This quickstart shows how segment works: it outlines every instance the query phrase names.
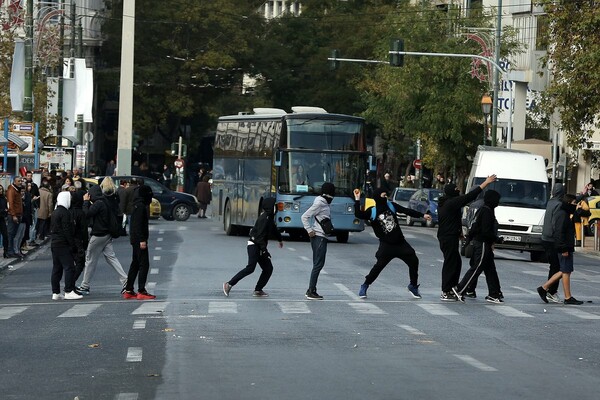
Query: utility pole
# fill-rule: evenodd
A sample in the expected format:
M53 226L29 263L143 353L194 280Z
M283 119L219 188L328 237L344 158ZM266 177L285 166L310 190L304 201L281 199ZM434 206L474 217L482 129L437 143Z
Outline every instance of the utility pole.
M61 12L60 21L60 32L59 39L60 51L58 71L58 91L57 124L57 146L59 149L62 145L62 135L64 122L63 119L63 85L64 63L64 22L65 24L64 15L64 0L60 0L60 8Z
M498 101L499 89L499 70L494 67L493 76L493 98L492 121L492 146L496 147L497 135L497 129L498 109L499 105ZM498 66L500 62L501 27L502 19L502 0L498 0L496 29L495 42L495 62ZM508 117L512 119L512 116Z
M26 36L24 48L25 52L25 62L24 85L24 96L23 109L24 111L23 118L25 122L33 122L33 39L33 0L27 0L26 7L27 7L25 23L25 30Z
M117 167L119 175L131 175L131 169L132 150L133 98L134 60L135 24L135 0L123 0L122 36L121 67L119 105L118 139L117 160Z

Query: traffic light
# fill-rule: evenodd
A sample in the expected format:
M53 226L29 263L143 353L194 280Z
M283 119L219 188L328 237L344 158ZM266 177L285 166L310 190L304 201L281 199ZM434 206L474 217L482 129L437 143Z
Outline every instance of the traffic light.
M404 56L403 54L391 53L389 55L389 64L392 66L403 66ZM391 43L391 47L390 51L404 51L404 41L401 39L394 39Z
M337 58L339 58L339 50L335 49L331 51L331 58L334 60L330 60L330 70L334 70L338 69L340 64L338 60L337 62Z

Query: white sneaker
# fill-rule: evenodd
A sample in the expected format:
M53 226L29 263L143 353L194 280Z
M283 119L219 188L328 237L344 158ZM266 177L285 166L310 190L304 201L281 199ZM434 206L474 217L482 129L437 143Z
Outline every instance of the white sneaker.
M60 300L64 299L64 295L60 294L53 293L52 296L52 300Z
M83 298L83 296L78 294L73 291L69 292L66 292L64 296L64 299L69 300L77 300Z

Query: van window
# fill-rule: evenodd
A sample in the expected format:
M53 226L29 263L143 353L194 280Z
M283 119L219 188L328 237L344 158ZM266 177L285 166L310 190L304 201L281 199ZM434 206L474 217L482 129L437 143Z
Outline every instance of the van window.
M503 179L499 178L496 182L488 185L486 189L493 189L500 193L501 197L500 202L500 206L507 206L540 209L545 209L549 196L548 187L548 183L522 180L512 179ZM480 185L485 179L478 177L474 179L472 186Z

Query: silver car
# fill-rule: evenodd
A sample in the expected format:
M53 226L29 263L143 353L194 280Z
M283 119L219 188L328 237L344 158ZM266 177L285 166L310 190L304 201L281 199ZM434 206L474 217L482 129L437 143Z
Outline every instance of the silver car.
M406 208L409 208L408 205L410 197L416 192L417 188L412 188L396 187L392 193L390 200ZM401 219L406 219L406 215L402 213L397 214Z

